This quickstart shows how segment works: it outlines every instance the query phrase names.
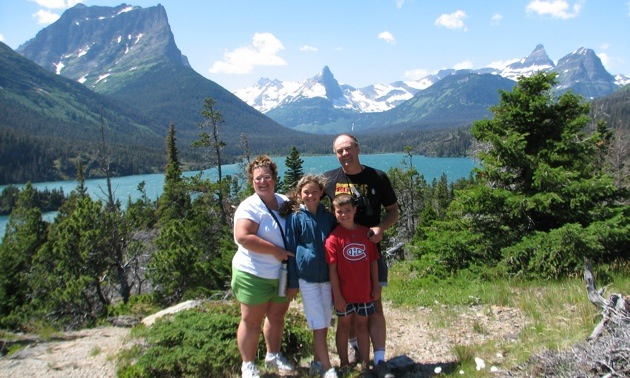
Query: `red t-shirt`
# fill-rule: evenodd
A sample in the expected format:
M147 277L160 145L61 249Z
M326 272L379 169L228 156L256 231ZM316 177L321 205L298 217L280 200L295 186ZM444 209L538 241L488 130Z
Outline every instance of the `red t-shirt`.
M359 225L355 230L349 230L339 224L327 238L325 243L326 251L326 258L328 263L337 263L337 271L339 279L339 284L342 295L347 303L365 303L372 302L371 293L372 289L371 274L371 263L379 258L378 251L375 243L370 242L367 236L369 228Z

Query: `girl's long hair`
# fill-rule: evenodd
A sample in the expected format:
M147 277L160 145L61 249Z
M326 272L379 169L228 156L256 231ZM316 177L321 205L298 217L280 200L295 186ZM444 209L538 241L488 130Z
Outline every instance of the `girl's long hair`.
M294 212L298 212L302 203L300 194L303 187L309 183L313 183L317 185L323 193L325 186L326 182L326 178L321 175L311 174L306 174L298 181L295 188L291 190L286 194L289 200L284 202L279 208L279 212L282 217L287 217L290 213Z

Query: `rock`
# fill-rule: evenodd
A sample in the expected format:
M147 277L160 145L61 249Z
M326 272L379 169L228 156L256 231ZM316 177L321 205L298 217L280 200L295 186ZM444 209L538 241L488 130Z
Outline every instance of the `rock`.
M156 320L166 315L174 314L184 310L191 309L196 307L202 304L204 302L201 300L188 300L190 301L183 302L176 305L160 311L152 315L145 317L142 321L143 324L148 327L152 325Z
M140 319L138 317L129 315L121 315L123 316L111 317L107 319L109 323L117 327L127 327L129 328L137 325L140 323Z

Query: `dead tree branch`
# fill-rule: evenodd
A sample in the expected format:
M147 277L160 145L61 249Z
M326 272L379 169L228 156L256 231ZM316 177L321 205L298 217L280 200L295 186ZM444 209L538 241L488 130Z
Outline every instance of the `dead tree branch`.
M597 307L602 309L602 319L588 338L588 340L596 339L602 332L610 321L627 326L630 322L630 300L622 295L615 293L611 294L608 301L602 296L603 290L597 290L591 267L590 261L585 258L585 268L584 277L586 284L587 295L590 301Z

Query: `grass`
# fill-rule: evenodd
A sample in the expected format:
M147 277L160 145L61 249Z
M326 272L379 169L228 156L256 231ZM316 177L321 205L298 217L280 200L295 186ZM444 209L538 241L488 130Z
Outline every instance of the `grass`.
M101 349L100 347L94 347L90 352L90 356L93 357L94 357L100 354L102 350Z
M6 355L10 356L27 347L30 343L24 335L3 330L0 330L0 340L6 341L1 352ZM52 340L55 336L59 335L59 331L49 324L44 322L37 322L30 325L32 333L36 334L42 341L46 342Z
M473 279L465 275L452 277L444 281L416 276L412 264L401 262L393 265L390 271L390 284L384 296L396 306L414 308L420 306L431 307L432 319L426 319L433 327L446 329L459 321L459 315L471 305L480 306L485 314L491 314L491 307L496 306L518 309L528 323L517 335L517 340L496 339L475 345L455 345L451 352L458 362L455 368L439 375L446 376L460 376L460 369L468 376L490 376L489 367L495 361L501 369L510 370L524 363L532 356L545 350L553 351L564 350L586 339L600 319L601 310L597 308L588 300L584 280L580 277L558 281L526 281L500 279L490 282ZM616 272L603 272L600 283L596 277L598 287L609 285L604 292L605 298L612 293L630 294L630 270L627 266ZM487 334L487 327L474 320L470 329L470 333ZM486 368L478 371L475 357L481 357L486 363Z

